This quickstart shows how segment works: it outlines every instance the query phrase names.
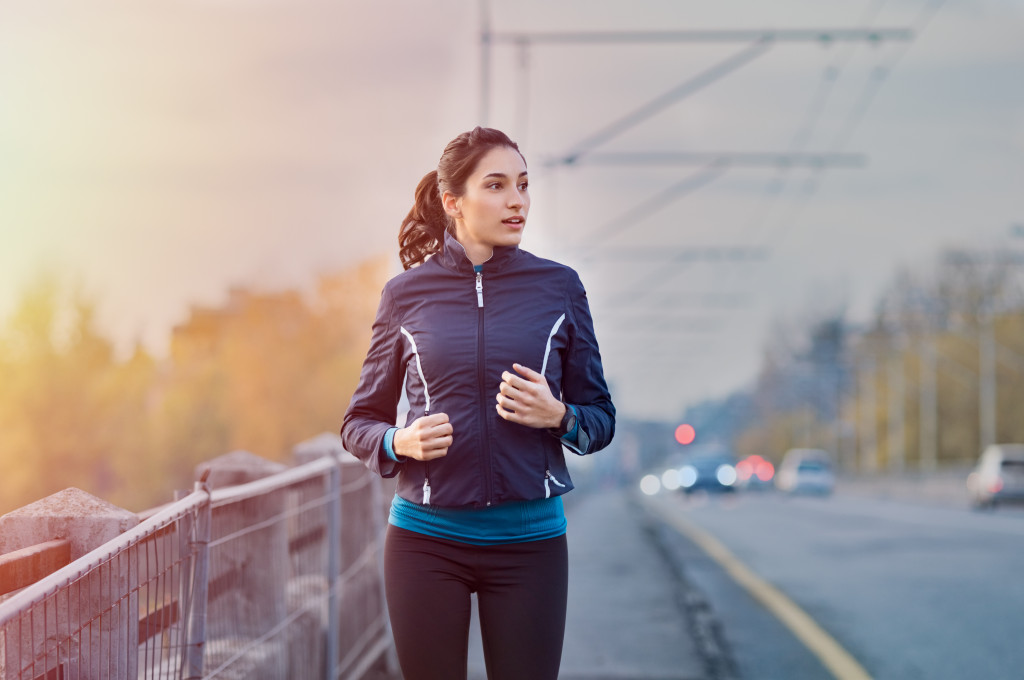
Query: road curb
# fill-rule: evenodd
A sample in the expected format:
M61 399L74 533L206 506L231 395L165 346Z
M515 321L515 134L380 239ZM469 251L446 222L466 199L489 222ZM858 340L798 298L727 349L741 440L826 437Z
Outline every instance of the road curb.
M708 680L739 680L740 676L731 648L725 636L723 627L704 593L694 585L687 575L685 565L680 556L669 546L675 530L647 509L635 495L630 495L628 499L629 507L641 517L640 523L658 553L669 567L675 582L675 601L684 614L706 673Z
M822 663L837 680L871 680L871 676L852 655L848 652L808 614L778 588L762 579L738 559L718 540L703 530L693 525L681 515L668 514L665 508L654 501L643 499L641 504L647 507L648 511L693 542L711 558L720 564L736 583L745 589L795 635Z

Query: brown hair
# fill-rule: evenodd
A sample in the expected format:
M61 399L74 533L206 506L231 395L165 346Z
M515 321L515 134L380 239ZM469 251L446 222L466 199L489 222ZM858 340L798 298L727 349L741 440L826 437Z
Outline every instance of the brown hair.
M439 161L437 169L426 174L416 187L414 205L402 222L399 233L399 254L404 270L423 262L427 257L441 250L446 229L454 235L454 223L445 211L441 199L443 193L448 192L456 196L462 196L468 179L483 156L495 147L508 147L520 152L517 144L501 131L490 128L477 127L472 131L463 133L448 143Z

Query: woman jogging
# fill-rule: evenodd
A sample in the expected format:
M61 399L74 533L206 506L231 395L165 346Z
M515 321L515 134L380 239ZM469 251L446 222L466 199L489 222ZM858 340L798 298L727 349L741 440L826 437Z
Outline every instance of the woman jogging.
M516 144L500 131L479 127L449 142L435 171L426 174L415 191L415 202L399 232L400 255L405 271L385 285L358 386L344 419L342 436L345 447L384 477L399 476L384 549L386 598L404 680L455 680L466 677L472 592L477 595L486 667L490 680L556 680L561 657L567 598L566 522L560 496L572 489L562 446L582 456L601 449L613 438L615 412L607 387L584 288L574 270L519 249L530 206L527 165ZM394 427L403 389L410 401L404 427Z

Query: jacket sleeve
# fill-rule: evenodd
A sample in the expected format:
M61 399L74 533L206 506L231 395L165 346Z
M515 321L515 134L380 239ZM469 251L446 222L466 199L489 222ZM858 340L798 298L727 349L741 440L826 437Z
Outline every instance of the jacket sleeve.
M578 432L576 446L566 445L579 455L592 453L606 447L611 441L614 434L615 410L604 376L602 363L585 290L577 274L573 272L567 290L569 312L572 322L569 327L569 341L563 367L562 396L567 403L573 405L577 412Z
M383 443L385 433L395 425L398 403L401 395L403 374L401 337L394 300L389 290L385 286L373 326L370 346L362 366L359 382L345 415L341 431L342 442L345 449L363 461L367 467L384 477L394 477L402 465L386 455Z

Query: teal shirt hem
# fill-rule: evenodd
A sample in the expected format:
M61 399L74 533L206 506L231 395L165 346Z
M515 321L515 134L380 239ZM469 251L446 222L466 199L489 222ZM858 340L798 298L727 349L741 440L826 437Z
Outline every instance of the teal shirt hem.
M566 533L567 524L561 496L527 501L514 501L484 508L448 508L414 503L396 495L392 501L389 519L391 525L418 533L480 546L527 542L558 537Z

